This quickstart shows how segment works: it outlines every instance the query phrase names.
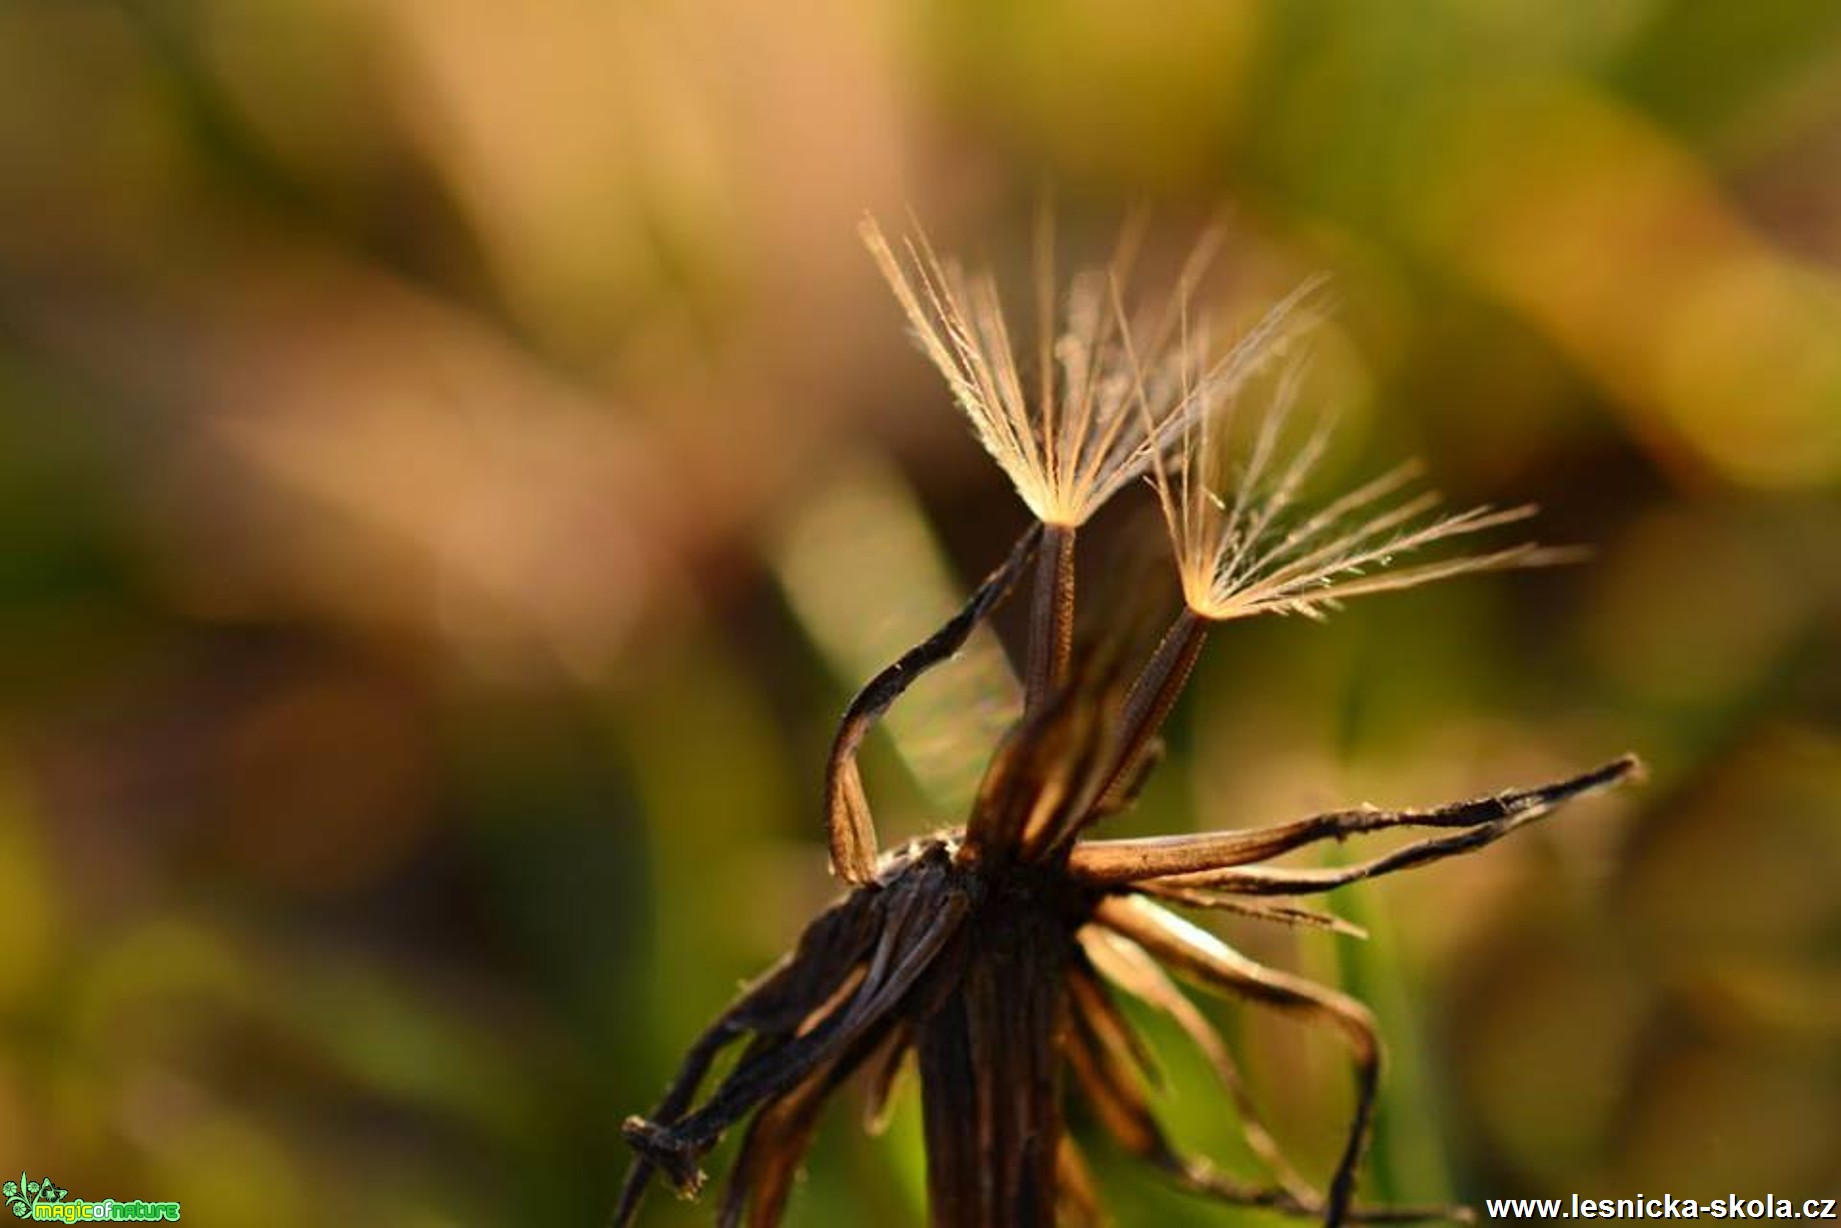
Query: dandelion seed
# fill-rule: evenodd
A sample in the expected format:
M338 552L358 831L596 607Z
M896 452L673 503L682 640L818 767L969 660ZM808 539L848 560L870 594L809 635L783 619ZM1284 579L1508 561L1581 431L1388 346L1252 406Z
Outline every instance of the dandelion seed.
M1112 305L1134 262L1137 239L1129 229L1109 266L1073 278L1058 323L1054 312L1052 233L1044 226L1038 248L1036 386L1026 392L998 290L989 272L967 273L958 262L940 256L923 235L902 240L899 253L872 219L861 223L862 237L903 309L922 351L940 371L983 446L1002 468L1031 512L1045 525L1077 529L1118 491L1181 441L1189 417L1207 408L1206 400L1186 394L1182 372L1196 360L1191 338L1178 337L1174 324L1216 255L1220 235L1212 232L1196 245L1168 298L1156 312L1140 312L1156 347L1147 372L1132 358L1128 324ZM1255 365L1269 347L1295 325L1317 288L1313 283L1284 303L1211 376L1217 385Z
M1406 589L1463 574L1555 564L1580 558L1579 550L1526 543L1397 568L1397 561L1437 545L1526 520L1537 510L1531 505L1440 513L1436 494L1410 491L1421 470L1413 463L1404 464L1311 511L1302 496L1326 448L1330 424L1327 418L1286 456L1286 444L1309 355L1302 345L1273 364L1281 369L1269 395L1251 408L1252 423L1242 421L1257 383L1247 380L1202 380L1187 387L1180 409L1163 413L1183 426L1181 445L1172 457L1158 451L1147 457L1175 553L1185 604L1201 620L1220 623L1264 613L1297 614L1316 619L1352 597Z

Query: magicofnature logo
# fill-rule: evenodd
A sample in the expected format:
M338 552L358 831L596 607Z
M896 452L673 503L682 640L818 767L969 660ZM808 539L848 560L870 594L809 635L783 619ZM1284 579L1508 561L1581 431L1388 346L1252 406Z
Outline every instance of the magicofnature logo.
M78 1199L65 1201L69 1191L47 1178L33 1180L23 1171L17 1180L9 1180L0 1186L0 1196L15 1218L66 1223L176 1221L182 1217L178 1201L153 1202L141 1200L126 1201L111 1199L95 1202Z

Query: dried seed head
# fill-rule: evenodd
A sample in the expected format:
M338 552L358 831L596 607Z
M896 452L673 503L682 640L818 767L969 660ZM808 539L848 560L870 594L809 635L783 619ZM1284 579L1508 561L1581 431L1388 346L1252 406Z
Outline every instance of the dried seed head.
M1397 561L1446 541L1523 520L1535 513L1533 505L1439 513L1436 493L1410 489L1421 470L1410 462L1315 507L1301 498L1328 441L1327 417L1299 443L1288 439L1307 359L1304 346L1296 344L1295 294L1247 336L1260 342L1248 355L1244 338L1224 362L1199 378L1183 377L1182 406L1171 417L1182 424L1181 447L1151 456L1153 476L1176 555L1185 602L1198 617L1217 622L1271 612L1320 617L1350 597L1409 588L1466 573L1559 563L1577 558L1579 551L1525 543L1498 550L1396 566Z
M696 1040L655 1112L623 1128L637 1155L612 1221L627 1226L656 1175L690 1195L702 1184L701 1161L732 1126L748 1121L718 1216L721 1225L777 1226L824 1104L859 1067L876 1069L881 1092L905 1053L920 1067L931 1223L976 1228L1038 1228L1097 1219L1098 1205L1064 1121L1063 1093L1080 1097L1113 1141L1189 1190L1231 1204L1339 1224L1469 1218L1461 1208L1361 1207L1354 1194L1378 1093L1382 1048L1372 1013L1344 994L1258 963L1163 906L1224 910L1285 924L1344 928L1334 918L1285 902L1474 851L1638 772L1630 756L1562 780L1414 810L1359 806L1260 829L1112 840L1085 839L1086 826L1129 803L1155 753L1158 733L1214 621L1270 610L1314 614L1343 598L1487 568L1553 561L1558 553L1531 546L1390 570L1393 557L1525 517L1529 508L1436 515L1432 496L1405 493L1417 471L1403 467L1310 511L1298 498L1325 446L1321 428L1294 449L1285 438L1304 363L1292 338L1315 315L1317 282L1305 285L1217 360L1186 307L1209 246L1199 251L1158 320L1128 321L1119 288L1124 262L1073 283L1060 339L1054 338L1052 276L1042 260L1040 395L1026 399L990 280L968 281L920 242L907 244L912 282L873 224L865 233L920 336L989 447L1039 517L951 620L874 677L845 710L826 775L832 858L853 889L810 924L792 953L753 984ZM1034 564L1032 625L1048 629L1039 661L1067 655L1073 615L1073 529L1131 476L1153 473L1190 605L1131 683L1100 653L1042 671L1036 699L997 750L966 825L881 853L856 757L869 730L919 675L949 660ZM1284 1159L1214 1027L1169 979L1172 972L1202 989L1334 1029L1347 1045L1357 1092L1337 1164L1320 1193ZM1242 1118L1242 1135L1264 1174L1240 1181L1177 1149L1159 1122L1146 1085L1152 1063L1114 991L1169 1016L1207 1055ZM1425 834L1368 859L1315 868L1267 864L1274 858L1325 841L1415 828ZM713 1090L702 1090L724 1049L742 1048Z
M1177 308L1192 294L1216 247L1214 234L1198 245L1157 321L1146 323L1140 335L1158 338L1148 371L1139 369L1123 316L1114 306L1136 249L1135 233L1128 229L1111 264L1073 277L1057 320L1051 233L1044 223L1037 253L1037 342L1031 388L1026 388L995 281L986 271L968 275L957 262L939 257L923 235L902 239L899 254L873 220L863 221L862 236L900 303L922 350L944 376L983 446L1002 467L1026 505L1045 524L1070 528L1081 525L1122 486L1141 474L1184 436L1184 415L1202 410L1202 402L1183 394L1184 357L1175 341Z

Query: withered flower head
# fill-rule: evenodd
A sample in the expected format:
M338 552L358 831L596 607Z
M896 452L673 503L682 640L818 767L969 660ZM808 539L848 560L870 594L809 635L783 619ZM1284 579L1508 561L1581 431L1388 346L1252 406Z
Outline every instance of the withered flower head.
M1628 755L1565 780L1422 809L1349 808L1267 828L1146 839L1084 840L1087 827L1130 803L1157 753L1158 735L1212 624L1264 611L1317 614L1342 599L1470 571L1551 561L1553 553L1528 546L1390 571L1393 558L1521 518L1525 510L1433 516L1426 496L1401 500L1405 469L1304 512L1298 496L1323 446L1321 431L1281 460L1299 365L1284 352L1314 287L1295 294L1218 358L1186 310L1201 259L1192 262L1158 321L1129 320L1113 272L1079 277L1068 294L1066 331L1039 353L1039 397L1027 400L990 278L967 279L920 240L909 245L918 291L873 225L865 233L926 349L1038 520L950 622L871 681L846 710L827 765L826 803L832 864L851 890L807 928L794 951L742 993L695 1043L659 1107L624 1127L637 1156L613 1218L627 1225L657 1174L688 1196L702 1187L701 1159L733 1124L748 1121L717 1215L721 1225L777 1225L824 1103L845 1079L867 1070L876 1115L910 1056L921 1072L931 1222L944 1228L1029 1228L1101 1222L1098 1200L1064 1121L1064 1096L1079 1095L1114 1142L1192 1192L1336 1224L1466 1216L1461 1209L1359 1206L1353 1192L1374 1109L1382 1054L1371 1013L1346 995L1255 962L1168 908L1220 909L1290 925L1350 928L1291 900L1480 848L1638 770ZM855 757L866 733L919 675L950 658L1034 564L1024 714L996 750L965 824L881 854ZM1186 609L1130 683L1115 667L1072 660L1073 530L1133 476L1153 476L1176 548ZM1329 1027L1347 1043L1356 1079L1355 1106L1339 1161L1321 1192L1292 1168L1266 1131L1225 1045L1177 981ZM1125 995L1169 1016L1208 1056L1266 1176L1239 1181L1178 1150L1158 1122L1146 1090L1152 1067L1119 998ZM1320 842L1400 827L1428 833L1371 859L1329 869L1271 866L1271 858ZM719 1054L745 1041L733 1067L701 1101L698 1094ZM1230 463L1233 416L1254 402L1248 446ZM1053 291L1041 288L1038 310L1049 335Z

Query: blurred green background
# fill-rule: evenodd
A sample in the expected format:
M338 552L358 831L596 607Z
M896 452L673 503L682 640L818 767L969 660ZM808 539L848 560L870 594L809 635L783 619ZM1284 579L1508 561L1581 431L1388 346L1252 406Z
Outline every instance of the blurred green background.
M1207 2L576 0L0 0L0 1171L53 1177L76 1197L175 1199L202 1225L598 1223L626 1164L617 1124L652 1104L685 1042L828 898L817 795L829 726L856 682L999 558L1024 517L916 354L854 234L865 209L897 224L909 203L944 245L1026 274L1031 217L1049 184L1069 254L1094 253L1133 206L1171 249L1231 201L1234 276L1265 294L1318 267L1335 272L1344 307L1323 348L1344 418L1339 477L1420 455L1455 501L1542 501L1542 538L1595 546L1586 566L1468 580L1357 606L1325 626L1272 618L1217 635L1133 831L1265 823L1348 802L1426 803L1642 752L1653 779L1472 858L1339 896L1373 942L1226 928L1257 955L1342 984L1376 1004L1396 1054L1368 1189L1373 1196L1841 1194L1841 60L1841 7L1827 0ZM929 691L869 764L886 840L947 820L1000 709L976 659ZM828 1117L791 1223L920 1222L917 1115L911 1093L887 1140L865 1139L849 1096ZM1281 1135L1313 1174L1328 1170L1349 1091L1335 1044L1222 1007ZM1168 583L1150 500L1129 493L1101 525L1081 583L1101 617ZM1222 1224L1244 1217L1174 1196L1099 1145L1100 1178L1121 1223ZM1225 1104L1178 1041L1150 1025L1168 1055L1180 1137L1238 1164ZM707 1223L710 1212L654 1195L647 1223Z

